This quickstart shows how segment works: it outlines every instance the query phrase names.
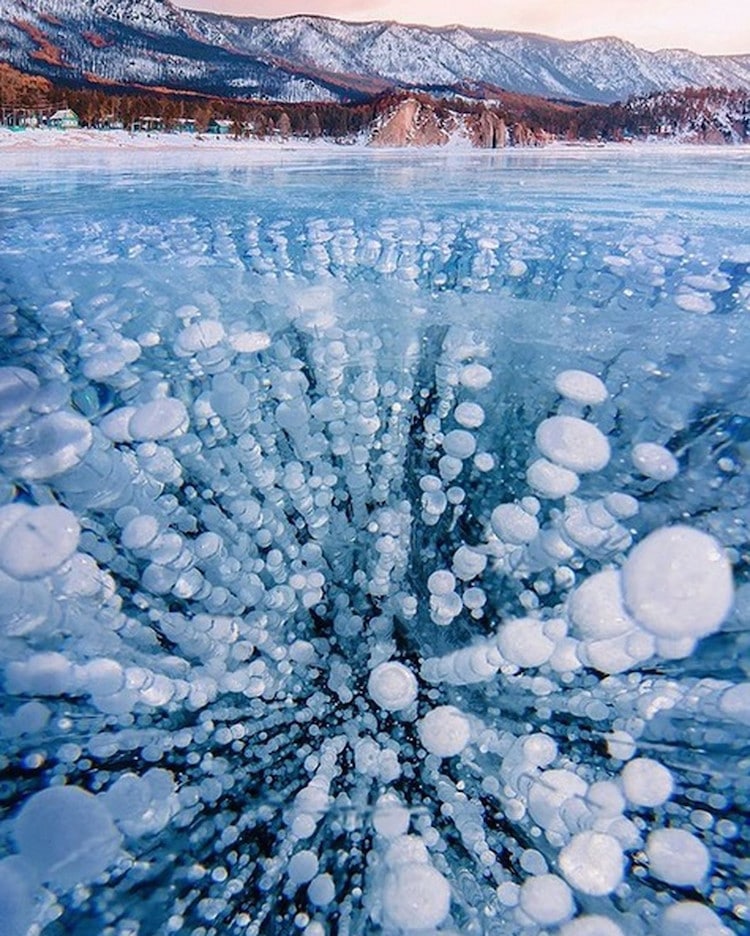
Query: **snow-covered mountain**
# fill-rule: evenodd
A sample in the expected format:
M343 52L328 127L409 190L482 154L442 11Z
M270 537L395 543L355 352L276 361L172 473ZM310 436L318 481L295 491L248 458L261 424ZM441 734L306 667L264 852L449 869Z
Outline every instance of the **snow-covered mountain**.
M23 69L70 81L133 83L284 100L319 99L356 99L387 88L402 87L441 90L474 83L536 95L590 102L608 102L654 91L685 87L721 86L750 89L750 56L701 56L686 50L647 51L614 37L571 42L542 36L455 26L436 28L387 22L352 23L323 17L301 15L275 19L227 16L183 10L167 0L0 0L0 59Z

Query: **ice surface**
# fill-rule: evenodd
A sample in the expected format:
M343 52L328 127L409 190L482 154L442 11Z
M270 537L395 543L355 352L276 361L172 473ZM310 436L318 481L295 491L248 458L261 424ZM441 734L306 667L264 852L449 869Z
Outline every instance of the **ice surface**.
M127 153L3 166L0 247L0 771L0 918L10 934L220 936L432 933L513 936L553 931L565 936L657 936L672 931L742 934L750 915L745 891L750 707L746 667L749 590L750 349L744 324L750 305L748 155L622 148L491 154L292 153L280 145L240 160L218 144L201 165Z

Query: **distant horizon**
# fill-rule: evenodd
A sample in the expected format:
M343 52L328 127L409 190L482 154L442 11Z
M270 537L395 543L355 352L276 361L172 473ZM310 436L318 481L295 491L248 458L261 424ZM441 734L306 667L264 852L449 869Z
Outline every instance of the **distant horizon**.
M407 5L395 0L307 0L302 9L298 0L172 0L181 8L245 17L282 18L293 16L321 16L353 22L394 21L404 25L419 25L435 28L459 26L475 29L539 34L566 41L582 41L613 36L650 51L685 49L702 55L717 56L750 54L750 6L738 11L734 0L695 0L686 13L684 0L652 0L647 4L641 0L611 0L603 5L595 0L569 0L564 9L554 0L530 0L521 6L512 0L469 0L463 6L463 16L455 18L455 6L443 0L413 0Z

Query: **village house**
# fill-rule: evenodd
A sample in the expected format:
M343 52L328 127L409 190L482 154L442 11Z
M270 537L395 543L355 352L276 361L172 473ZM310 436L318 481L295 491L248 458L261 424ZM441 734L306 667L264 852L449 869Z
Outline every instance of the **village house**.
M174 128L176 132L185 133L192 133L196 132L196 121L191 118L179 118L174 121Z
M64 108L56 111L49 117L47 126L58 129L68 129L77 128L81 125L78 115L72 110L68 108Z
M164 130L164 122L163 118L156 116L143 116L134 121L132 128L134 131L157 132Z
M208 125L207 132L211 134L222 135L226 135L230 133L234 124L234 121L230 119L212 119Z

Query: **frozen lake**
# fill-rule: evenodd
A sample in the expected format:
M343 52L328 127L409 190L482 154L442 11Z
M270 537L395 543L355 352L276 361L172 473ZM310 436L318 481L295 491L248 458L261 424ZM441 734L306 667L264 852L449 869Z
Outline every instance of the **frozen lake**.
M750 152L741 148L571 148L495 153L374 153L359 149L216 149L186 153L117 151L4 152L0 168L0 911L5 936L48 936L458 934L597 936L726 936L748 928L750 522Z

